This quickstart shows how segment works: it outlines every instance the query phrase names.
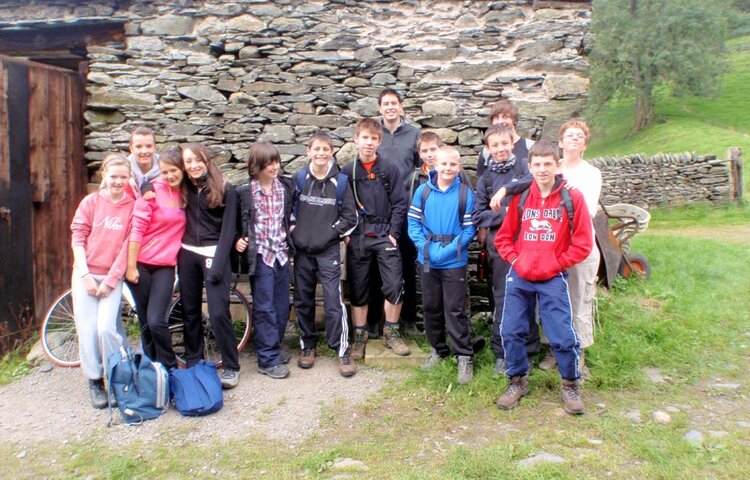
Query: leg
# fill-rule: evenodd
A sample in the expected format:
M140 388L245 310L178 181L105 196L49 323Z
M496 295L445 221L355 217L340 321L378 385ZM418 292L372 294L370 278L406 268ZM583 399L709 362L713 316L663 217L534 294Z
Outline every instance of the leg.
M274 292L274 310L276 314L276 320L278 351L279 359L281 352L281 345L283 341L289 317L290 305L289 301L290 277L290 263L288 262L284 265L279 265L278 260L274 266L275 277Z
M594 342L594 328L592 314L592 305L596 292L596 280L600 257L598 248L594 247L590 255L582 262L572 267L568 271L569 275L568 282L570 293L570 298L573 315L573 323L581 344L581 349L589 348Z
M158 267L152 273L148 309L148 325L153 344L155 359L164 365L167 370L177 367L176 357L174 352L166 314L169 304L172 298L175 273L174 267Z
M204 337L202 319L202 313L203 265L205 257L181 248L178 257L178 268L180 279L180 296L183 309L185 360L188 367L195 365L204 356Z
M222 357L223 368L238 371L240 368L237 347L237 342L229 308L229 296L231 277L231 267L228 258L223 270L223 275L220 281L216 283L205 282L209 320L213 334ZM204 276L208 269L204 262Z
M464 301L466 280L466 266L458 268L440 271L441 280L443 313L445 318L444 323L453 348L453 353L458 356L464 356L473 357L474 352L471 343L471 334L470 321L466 314Z
M538 283L538 298L542 324L555 355L561 377L565 380L576 380L580 377L578 365L580 350L578 337L573 327L572 314L567 283L564 278L565 274L560 274L547 281Z
M425 334L430 344L435 350L439 356L444 358L448 356L450 352L446 342L445 329L445 320L443 316L443 291L442 278L439 270L432 269L428 272L421 270L420 275L421 279L422 291L423 315Z
M252 288L254 323L254 340L258 361L258 367L267 368L282 364L278 349L278 330L274 305L274 269L263 263L262 256L257 255L255 275L251 279Z
M404 281L403 305L400 314L403 328L408 329L412 332L416 332L417 304L417 254L415 246L408 236L408 225L405 221L398 244L402 262L402 270Z
M75 322L78 337L81 368L87 379L92 380L102 379L103 374L103 366L99 347L97 321L99 299L88 294L85 289L83 280L79 271L74 268L71 281Z
M126 281L134 299L139 325L143 353L152 359L156 359L156 350L149 326L149 308L150 292L152 284L151 272L151 268L142 264L138 263L137 268L139 275L139 281L135 284Z
M494 301L493 319L491 341L491 347L496 359L504 359L503 343L500 332L500 327L503 316L503 309L506 287L506 277L510 269L510 264L500 257L494 247L494 232L488 237L488 255L491 260L492 270L492 297Z
M349 347L348 335L349 336L347 313L342 300L340 274L340 254L338 245L334 245L332 248L317 257L318 275L323 290L324 320L328 346L335 351L339 357L343 355Z
M371 287L370 263L372 259L368 252L360 252L359 243L366 240L358 236L352 238L348 245L347 256L347 274L350 292L350 300L352 307L353 323L355 327L362 328L367 326L368 309L371 291L375 289Z
M101 356L103 371L106 372L110 355L114 352L117 352L124 344L125 339L120 334L121 329L120 325L122 321L121 316L121 308L122 288L123 282L121 279L107 297L99 298L97 317L97 328L99 339L99 349Z
M377 258L381 276L383 280L383 293L385 297L385 303L384 308L386 316L383 338L384 346L391 349L396 355L407 355L411 353L409 348L401 339L398 322L403 298L403 278L401 268L401 260L398 248L385 238L371 239L371 245Z
M295 280L294 295L294 305L296 313L298 325L300 330L300 348L304 350L313 348L317 345L318 335L315 323L315 295L317 267L317 263L315 257L311 257L300 253L296 253L295 260L294 276Z
M503 315L500 328L505 356L506 373L508 377L524 376L528 368L528 360L525 349L525 345L528 335L528 323L527 318L530 308L531 299L535 294L535 283L529 282L521 278L512 267L506 278L506 290L503 308Z

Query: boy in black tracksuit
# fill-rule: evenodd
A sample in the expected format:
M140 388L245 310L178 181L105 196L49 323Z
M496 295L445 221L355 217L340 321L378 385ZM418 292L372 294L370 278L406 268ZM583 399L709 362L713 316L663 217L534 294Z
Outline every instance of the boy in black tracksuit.
M312 136L308 143L307 152L311 162L295 175L296 201L292 218L291 237L295 247L294 268L295 281L294 304L301 333L300 344L302 352L298 360L299 368L310 368L314 365L318 335L315 324L315 293L317 280L322 284L324 298L323 303L325 315L324 320L328 346L337 352L339 359L339 369L342 376L349 377L356 373L356 365L350 358L348 320L341 293L341 262L339 244L342 238L350 234L357 224L357 214L353 194L347 177L340 174L340 170L333 156L333 145L330 136L324 133L317 133Z

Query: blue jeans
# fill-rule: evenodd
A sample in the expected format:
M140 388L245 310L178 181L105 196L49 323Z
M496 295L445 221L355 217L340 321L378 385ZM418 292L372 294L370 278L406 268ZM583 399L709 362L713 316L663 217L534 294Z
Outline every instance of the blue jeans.
M253 335L259 367L266 368L281 364L281 344L288 321L290 304L289 299L289 262L282 266L277 260L271 268L263 262L262 256L258 253L256 264L255 274L251 278L253 305L254 331Z

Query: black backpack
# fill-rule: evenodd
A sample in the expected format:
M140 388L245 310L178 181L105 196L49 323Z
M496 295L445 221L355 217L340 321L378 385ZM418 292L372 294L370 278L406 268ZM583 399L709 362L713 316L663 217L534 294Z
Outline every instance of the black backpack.
M562 205L566 212L569 220L569 226L571 234L573 233L574 225L573 226L574 214L574 208L572 199L568 188L564 186L561 188ZM528 197L529 196L530 188L528 188L520 193L520 199L518 205L518 210L519 218L522 218L523 208Z

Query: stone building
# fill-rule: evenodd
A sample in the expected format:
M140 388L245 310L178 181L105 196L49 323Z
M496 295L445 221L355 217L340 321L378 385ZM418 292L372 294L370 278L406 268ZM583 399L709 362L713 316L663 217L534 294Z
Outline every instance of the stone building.
M559 124L583 110L589 83L587 76L591 1L549 1L535 0L485 1L214 0L4 0L0 5L0 53L81 71L88 97L81 113L86 120L85 157L92 173L106 152L127 149L128 132L140 124L155 128L160 149L185 141L206 142L217 155L222 168L235 183L243 180L247 149L260 138L278 145L287 172L295 171L304 161L304 142L313 131L329 130L340 149L337 156L340 162L351 159L356 150L351 142L354 123L362 116L378 116L377 94L387 86L403 93L408 121L436 131L444 140L459 147L467 168L473 169L490 104L501 97L513 99L521 110L520 132L535 138L555 138Z

